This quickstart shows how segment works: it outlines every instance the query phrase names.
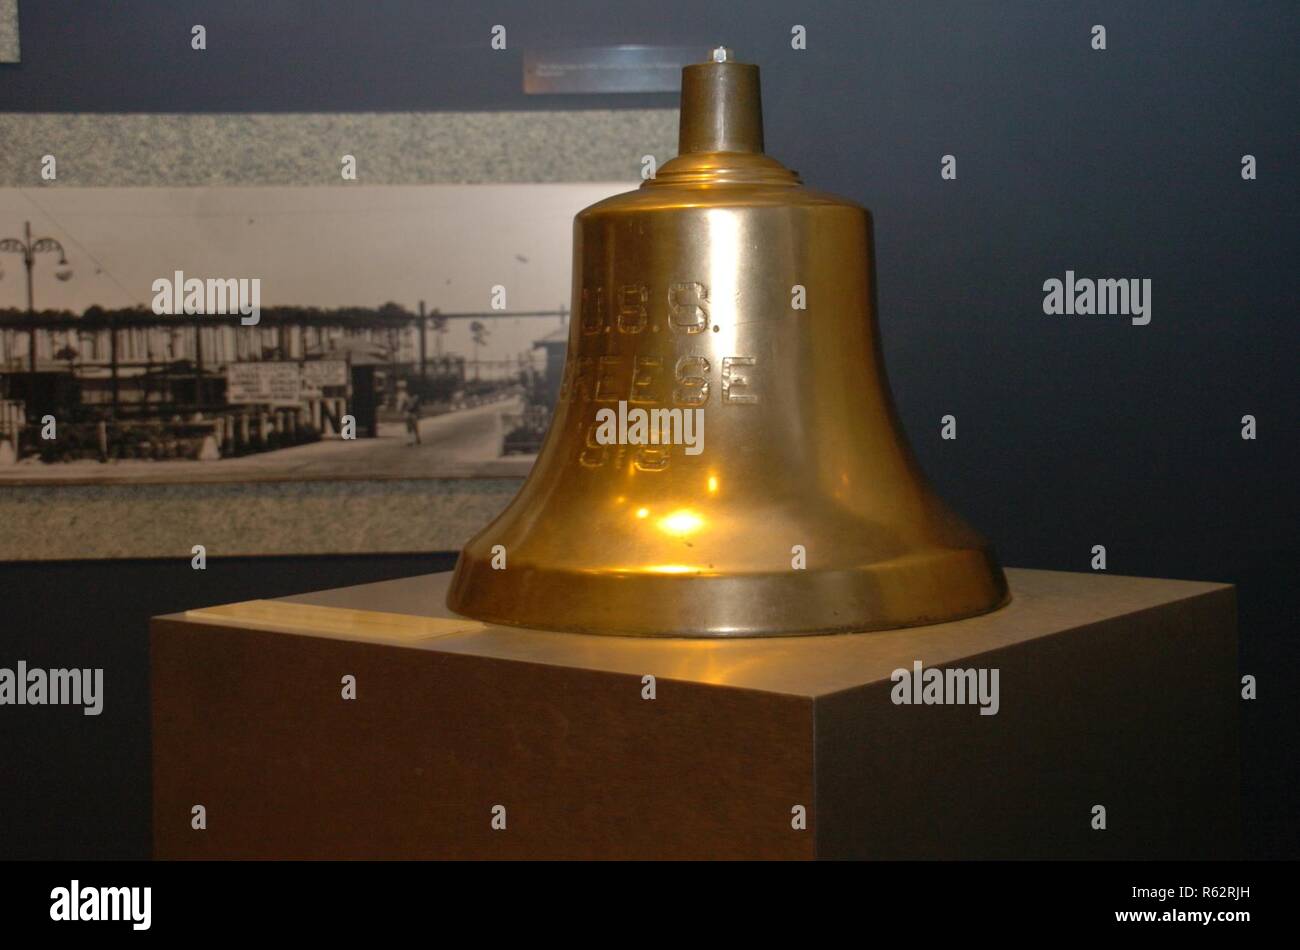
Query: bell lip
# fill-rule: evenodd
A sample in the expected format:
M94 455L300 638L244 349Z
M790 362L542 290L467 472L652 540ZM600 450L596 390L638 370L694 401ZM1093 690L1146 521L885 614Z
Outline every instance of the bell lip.
M511 628L554 634L685 641L796 638L884 633L901 630L909 630L958 622L993 613L1006 607L1015 599L1008 588L1001 599L989 605L955 615L909 622L872 625L849 624L837 627L811 629L722 632L707 631L695 632L670 631L660 632L644 632L612 629L594 630L577 626L539 625L515 621L482 613L468 614L459 612L448 603L448 609L459 617Z
M969 619L998 611L1013 601L1005 574L990 545L974 549L950 549L933 551L935 561L960 554L960 564L951 567L953 582L965 581L985 588L983 597L976 589L963 607L933 614L903 611L875 620L860 618L840 623L810 619L808 626L777 623L766 625L752 621L735 627L676 627L634 626L603 620L564 622L564 610L537 610L538 601L533 599L532 608L513 618L493 609L491 595L474 597L472 573L491 569L480 563L470 564L465 551L458 559L446 598L446 605L454 614L487 623L521 629L579 635L688 640L750 639L875 633L932 626ZM544 569L538 572L542 584L556 591L552 600L569 604L583 597L563 589L582 577L581 571ZM636 596L619 603L621 614L642 615ZM810 587L821 578L841 572L813 571L799 572ZM659 580L661 584L687 584L697 580L694 576ZM874 579L872 570L861 571L859 581ZM601 588L613 591L613 577L607 577ZM720 575L717 580L742 580L741 575ZM826 614L826 608L806 611L810 616ZM758 583L769 575L753 576Z

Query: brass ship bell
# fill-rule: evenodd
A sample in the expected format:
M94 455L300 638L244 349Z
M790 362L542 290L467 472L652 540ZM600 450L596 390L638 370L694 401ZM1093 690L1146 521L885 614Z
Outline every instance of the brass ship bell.
M941 622L988 612L1007 601L1007 583L989 545L941 502L928 486L904 439L886 380L876 318L872 222L866 208L804 187L798 175L764 154L758 68L718 48L707 62L683 69L679 154L637 190L595 204L576 215L574 230L573 310L564 380L550 427L534 468L508 509L464 547L447 598L451 610L483 621L581 633L689 637L739 637L864 631Z

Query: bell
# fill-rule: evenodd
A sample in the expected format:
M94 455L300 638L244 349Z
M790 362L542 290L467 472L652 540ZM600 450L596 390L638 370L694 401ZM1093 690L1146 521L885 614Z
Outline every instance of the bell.
M718 48L706 62L682 70L679 155L638 188L580 211L574 225L573 313L564 378L550 427L532 472L505 512L464 546L447 596L450 610L487 622L593 634L694 637L740 637L862 631L936 623L989 612L1007 601L1008 587L990 546L932 493L906 443L887 386L876 320L872 225L869 213L857 204L803 187L799 176L763 153L758 69Z

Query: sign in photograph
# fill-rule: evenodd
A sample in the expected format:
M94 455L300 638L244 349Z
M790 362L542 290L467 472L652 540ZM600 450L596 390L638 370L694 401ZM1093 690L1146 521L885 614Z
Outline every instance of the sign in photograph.
M306 398L322 396L325 387L339 387L347 385L347 363L342 360L313 360L301 364L301 395Z
M250 363L232 363L227 365L227 403L234 405L251 404L298 405L302 398L302 377L298 363L280 362L254 362Z

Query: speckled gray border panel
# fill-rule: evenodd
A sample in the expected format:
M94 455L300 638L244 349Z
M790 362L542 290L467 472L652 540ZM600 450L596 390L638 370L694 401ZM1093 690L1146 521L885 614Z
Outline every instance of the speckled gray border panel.
M661 162L675 154L677 111L671 110L468 113L222 115L0 114L0 186L154 186L347 184L339 174L341 155L356 155L359 182L366 184L603 181L639 178L642 155L653 154ZM129 557L189 557L193 544L204 544L210 556L340 553L394 553L456 550L504 507L521 483L511 479L448 479L408 481L56 486L0 486L0 560L46 560ZM58 182L40 181L40 160L45 153L58 156Z
M20 61L20 50L17 0L0 0L0 63L15 63Z
M677 113L676 109L578 111L302 114L102 114L0 113L0 186L84 186L349 185L340 175L343 155L356 158L357 184L397 184L617 181L639 179L644 155L654 155L660 164L676 154ZM40 177L42 155L57 157L58 180L49 183Z
M433 480L35 487L25 486L0 487L0 561L138 557L190 558L193 545L204 544L208 557L306 553L400 553L456 550L503 509L522 483L517 479L441 479Z

